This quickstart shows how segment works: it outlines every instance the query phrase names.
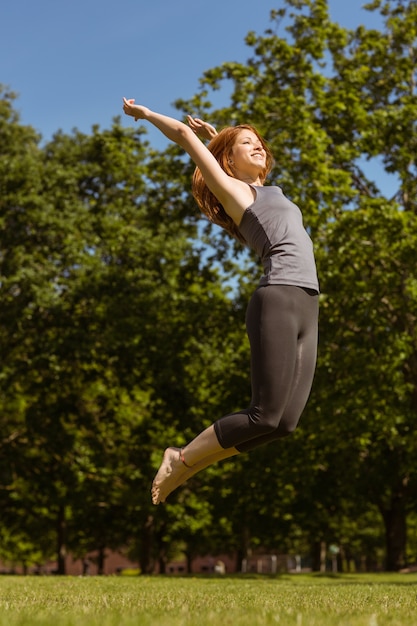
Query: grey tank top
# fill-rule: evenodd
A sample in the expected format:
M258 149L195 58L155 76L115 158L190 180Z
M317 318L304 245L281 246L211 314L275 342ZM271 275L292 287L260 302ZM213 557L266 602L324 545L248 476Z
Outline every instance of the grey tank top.
M255 200L246 210L240 223L239 228L247 243L261 259L264 269L264 273L260 280L259 285L279 284L297 286L312 289L319 293L319 286L312 242L303 225L303 219L299 207L285 197L281 189L276 186L261 187L251 185L256 194Z

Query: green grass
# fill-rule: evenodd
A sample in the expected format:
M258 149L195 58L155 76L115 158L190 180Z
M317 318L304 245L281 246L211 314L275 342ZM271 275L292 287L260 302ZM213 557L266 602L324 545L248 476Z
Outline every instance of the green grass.
M406 626L417 626L417 574L350 575L329 576L315 575L249 576L211 577L22 577L0 576L0 626L205 626Z

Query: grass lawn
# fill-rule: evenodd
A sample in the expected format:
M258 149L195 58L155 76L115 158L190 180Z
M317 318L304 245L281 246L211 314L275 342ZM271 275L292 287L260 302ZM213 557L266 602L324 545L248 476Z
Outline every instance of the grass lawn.
M0 626L219 626L256 626L260 625L299 626L417 626L417 574L350 574L329 576L319 575L246 576L206 577L23 577L0 576Z

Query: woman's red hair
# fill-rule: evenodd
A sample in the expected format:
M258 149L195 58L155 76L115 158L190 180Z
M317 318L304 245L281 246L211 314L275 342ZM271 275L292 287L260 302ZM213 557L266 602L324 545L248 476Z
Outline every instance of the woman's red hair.
M242 130L248 130L254 133L261 143L266 155L265 167L260 176L262 184L271 170L273 165L273 159L272 154L267 144L255 128L249 125L240 125L232 127L227 127L221 130L210 142L207 147L219 163L223 170L230 176L237 178L229 162L232 155L232 149L239 134ZM207 186L199 168L195 168L192 183L192 193L202 212L208 217L210 221L222 227L230 234L243 243L246 243L244 238L230 216L226 212L217 199Z

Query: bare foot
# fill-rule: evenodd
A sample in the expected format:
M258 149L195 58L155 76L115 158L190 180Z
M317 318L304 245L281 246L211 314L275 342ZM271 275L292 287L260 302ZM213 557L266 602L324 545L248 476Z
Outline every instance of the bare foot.
M156 483L159 473L159 471L154 481L154 485L152 489L152 498L154 504L165 501L169 494L181 486L197 473L209 466L220 461L240 453L234 448L230 449L223 449L201 460L197 463L190 467L185 466L181 460L182 466L179 471L170 473L170 479L166 490L164 487L164 499L161 499L159 494L160 488ZM179 448L170 448L165 453L165 454L170 450L174 450L180 457L181 449ZM164 464L164 460L161 466L161 470Z
M180 458L181 449L172 447L165 450L162 462L152 484L151 492L153 504L157 505L158 504L165 501L169 494L180 484L181 476L186 473L187 469Z

